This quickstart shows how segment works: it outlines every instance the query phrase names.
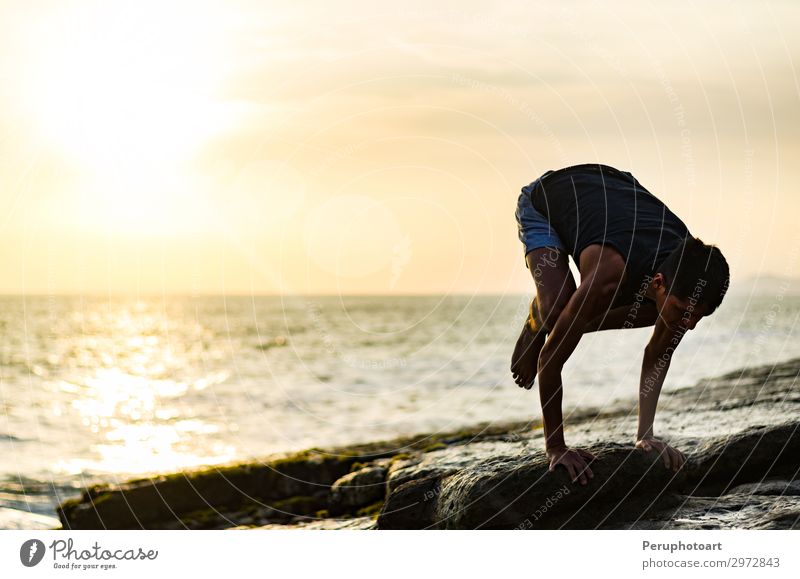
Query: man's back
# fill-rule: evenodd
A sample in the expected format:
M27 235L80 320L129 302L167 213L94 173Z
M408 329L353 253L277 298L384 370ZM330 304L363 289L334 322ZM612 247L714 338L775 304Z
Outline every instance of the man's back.
M601 243L609 245L618 251L626 262L627 280L615 299L615 305L634 303L637 291L648 278L653 275L658 265L691 234L685 224L660 200L639 183L631 174L606 165L584 164L545 173L542 177L521 190L529 196L536 210L545 214L577 265L582 251L591 244Z

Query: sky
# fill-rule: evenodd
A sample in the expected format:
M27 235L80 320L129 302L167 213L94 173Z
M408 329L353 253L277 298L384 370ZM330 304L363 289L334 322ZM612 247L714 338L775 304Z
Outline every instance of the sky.
M754 276L800 277L800 239L796 224L800 207L800 84L798 80L800 11L793 1L675 2L315 2L0 2L0 293L29 294L504 293L533 291L513 213L520 188L550 169L596 161L627 170L678 214L696 236L721 248L731 266L732 286Z

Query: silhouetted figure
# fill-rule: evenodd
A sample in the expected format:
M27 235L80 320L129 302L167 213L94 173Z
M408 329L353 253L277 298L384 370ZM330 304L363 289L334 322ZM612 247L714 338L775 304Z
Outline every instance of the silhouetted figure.
M559 463L565 467L573 480L586 484L593 475L587 463L595 457L585 450L568 448L563 435L561 370L586 331L654 326L653 334L644 351L639 394L639 423L636 446L646 451L655 450L663 454L665 465L678 470L686 458L681 452L653 436L653 425L658 398L673 354L686 331L693 329L702 317L711 314L719 306L729 285L729 267L719 248L707 245L691 234L685 225L665 204L643 187L630 173L600 164L581 164L546 173L522 189L516 211L519 235L525 249L525 262L534 279L536 294L512 356L511 371L518 385L529 390L538 376L547 454L552 472ZM568 254L572 256L580 272L581 284L577 286L568 265Z

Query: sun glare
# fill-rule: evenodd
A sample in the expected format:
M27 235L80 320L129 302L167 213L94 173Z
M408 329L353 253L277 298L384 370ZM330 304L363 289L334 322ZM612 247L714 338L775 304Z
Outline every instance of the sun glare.
M24 97L42 141L66 159L86 179L80 195L97 196L97 207L113 205L118 209L104 215L105 225L153 228L153 223L140 219L159 206L158 216L168 224L169 195L182 195L190 180L184 165L199 149L230 123L223 104L214 98L223 78L220 52L215 50L214 15L202 12L202 7L159 7L157 18L150 7L134 3L125 7L96 4L81 10L64 8L38 24L27 73L28 86Z

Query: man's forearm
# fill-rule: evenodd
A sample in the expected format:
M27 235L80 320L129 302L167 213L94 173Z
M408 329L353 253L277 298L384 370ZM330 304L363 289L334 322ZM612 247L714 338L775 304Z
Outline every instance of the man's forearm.
M659 355L646 348L643 360L640 382L638 424L637 440L653 436L653 426L659 397L671 360L671 353Z
M563 430L562 400L563 394L560 369L547 369L539 375L539 388L546 448L551 449L565 446Z

